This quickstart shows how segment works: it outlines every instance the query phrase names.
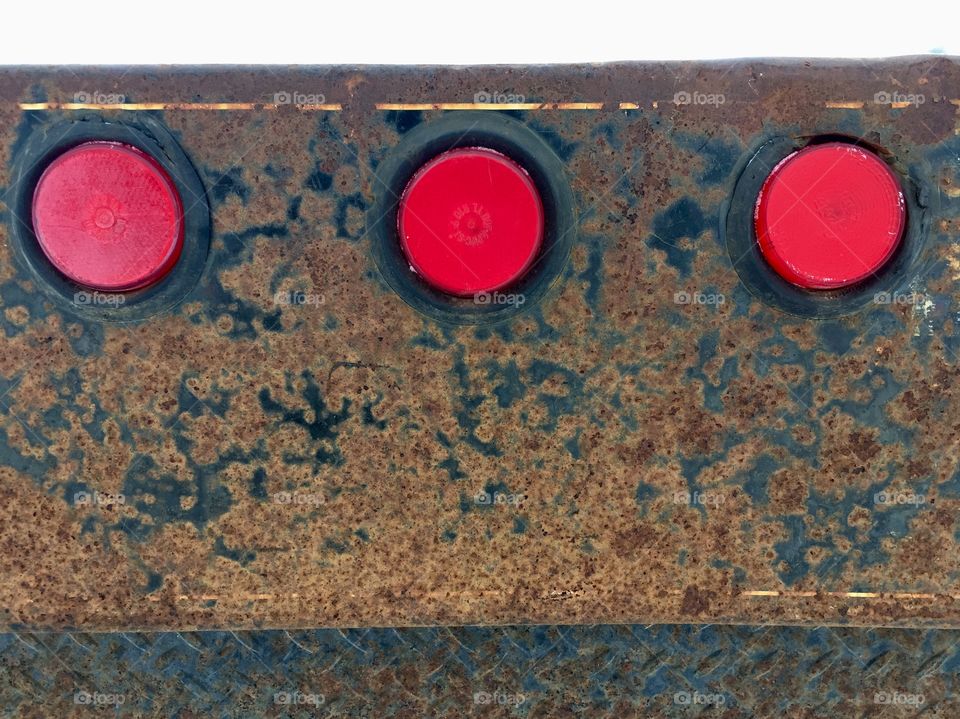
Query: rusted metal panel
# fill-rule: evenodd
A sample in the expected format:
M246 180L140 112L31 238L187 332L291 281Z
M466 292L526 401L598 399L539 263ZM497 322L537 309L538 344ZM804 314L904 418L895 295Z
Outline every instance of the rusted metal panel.
M0 76L0 180L7 202L0 234L0 476L0 599L7 627L140 628L366 626L463 623L684 621L954 626L958 620L957 334L956 325L960 66L950 58L916 58L866 64L833 61L472 68L6 69ZM455 116L485 131L495 116L520 125L547 146L561 169L543 174L571 199L558 246L566 253L531 290L531 303L460 322L457 308L416 305L381 262L385 170L402 163L410 141ZM168 150L180 147L203 188L195 202L209 207L210 249L184 294L119 308L77 304L43 285L16 254L24 243L18 177L77 124L140 135ZM918 260L861 302L818 317L790 314L748 291L728 248L736 181L764 142L838 133L881 149L914 192Z

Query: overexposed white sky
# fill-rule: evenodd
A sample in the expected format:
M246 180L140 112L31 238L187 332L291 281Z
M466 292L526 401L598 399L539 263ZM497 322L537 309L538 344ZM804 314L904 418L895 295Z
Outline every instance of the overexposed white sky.
M532 3L521 0L435 1L368 2L317 0L216 3L205 0L62 2L58 1L9 3L3 8L4 36L0 44L0 64L137 64L144 63L459 64L594 62L625 60L667 60L754 57L879 57L931 53L960 54L960 5L923 2L873 2L856 5L843 0L804 2L694 2L637 0Z

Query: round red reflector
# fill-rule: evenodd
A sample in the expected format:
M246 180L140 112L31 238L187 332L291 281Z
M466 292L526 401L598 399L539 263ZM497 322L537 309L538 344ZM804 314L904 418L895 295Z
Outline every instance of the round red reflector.
M58 270L76 283L95 290L116 292L132 290L155 283L170 271L179 257L183 240L183 207L175 185L159 163L137 148L116 142L91 141L70 149L54 159L42 174L34 193L32 206L33 228L42 251Z
M790 282L806 289L817 290L843 288L863 280L879 271L895 251L902 237L906 218L904 196L898 180L888 166L873 153L848 143L832 142L807 147L790 155L777 165L764 183L755 208L755 229L762 254L777 273Z
M535 185L524 169L500 153L485 148L466 148L449 151L434 158L422 167L408 184L400 201L398 225L402 248L413 269L430 285L449 294L463 296L500 290L522 277L532 264L542 244L544 225L543 205Z

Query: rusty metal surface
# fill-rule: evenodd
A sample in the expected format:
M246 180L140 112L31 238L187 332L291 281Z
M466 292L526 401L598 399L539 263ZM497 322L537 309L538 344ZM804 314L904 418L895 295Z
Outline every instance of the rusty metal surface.
M784 717L791 719L850 717L956 717L960 650L956 631L932 630L773 627L604 625L589 627L556 626L369 629L287 631L37 634L0 634L0 698L7 717L139 716L144 717L350 717L362 718L519 717Z
M211 250L197 286L175 306L136 323L105 322L50 300L12 256L14 212L5 209L0 248L0 604L5 625L15 627L145 628L354 626L463 623L693 621L957 625L958 422L956 318L960 67L950 58L918 58L876 63L803 62L448 69L5 69L0 76L0 185L11 191L27 140L70 122L157 123L171 132L199 173L212 214ZM398 109L382 103L473 103L480 92L530 103L588 103L504 110L544 140L562 163L575 205L575 241L562 271L542 298L497 325L457 326L413 310L380 276L368 232L379 187L376 171L407 134L463 110ZM830 319L790 316L746 291L721 238L723 212L740 170L763 137L841 133L886 149L898 170L920 183L927 214L923 263L886 290L894 297ZM123 504L77 504L78 493L123 494ZM308 97L316 107L274 106L277 93ZM278 292L313 298L303 304L277 304ZM681 299L698 294L723 299L706 305Z

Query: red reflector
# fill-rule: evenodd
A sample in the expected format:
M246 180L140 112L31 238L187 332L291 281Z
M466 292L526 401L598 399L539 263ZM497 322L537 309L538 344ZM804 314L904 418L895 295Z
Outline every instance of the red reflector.
M755 209L755 228L762 254L778 274L795 285L811 290L843 288L863 280L878 272L893 254L902 238L906 217L904 197L898 180L888 166L874 154L852 144L834 142L810 146L787 157L777 165L764 184Z
M45 255L59 271L78 284L100 291L125 291L143 287L161 280L177 262L183 242L183 207L175 185L159 163L137 148L116 142L91 141L71 149L56 158L44 171L34 193L32 211L34 232Z
M523 276L533 263L541 247L544 229L544 211L538 191L526 171L510 159L495 151L481 148L465 148L443 153L424 165L410 181L401 198L398 221L402 247L412 267L428 283L441 291L460 296L491 292L504 288Z

